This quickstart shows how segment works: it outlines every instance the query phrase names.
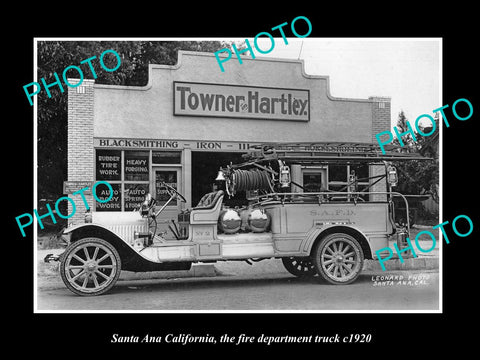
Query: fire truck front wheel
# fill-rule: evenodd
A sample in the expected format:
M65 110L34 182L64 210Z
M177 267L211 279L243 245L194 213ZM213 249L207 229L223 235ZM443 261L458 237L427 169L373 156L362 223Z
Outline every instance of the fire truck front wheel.
M357 240L350 235L343 233L332 233L321 239L316 245L313 251L312 256L313 262L320 277L332 284L338 285L349 284L356 280L360 273L363 267L364 256L361 246Z
M77 241L71 244L65 251L60 267L60 273L63 281L68 289L78 295L85 296L100 295L110 290L114 285L119 277L121 269L121 259L116 249L108 242L99 238L89 237Z

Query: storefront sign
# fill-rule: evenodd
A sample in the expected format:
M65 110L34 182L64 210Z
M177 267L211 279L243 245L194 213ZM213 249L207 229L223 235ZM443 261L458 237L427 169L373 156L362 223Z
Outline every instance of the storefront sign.
M125 174L125 180L144 181L149 181L149 155L148 151L126 151L125 154L124 166Z
M104 147L108 148L112 147L125 148L158 148L175 149L179 147L178 141L151 140L147 139L132 139L103 138L99 139L95 139L94 147Z
M120 171L121 169L121 151L107 152L100 150L96 152L96 178L102 180L121 180L121 175Z
M131 211L139 208L145 199L145 197L149 191L149 184L125 184L125 201L124 205L125 207L124 211Z
M170 195L166 188L161 184L164 183L176 189L178 188L177 175L177 171L163 170L157 170L155 174L155 193L156 205L162 206L170 199ZM176 199L175 199L170 202L170 205L177 205Z
M205 83L174 82L174 115L191 116L220 117L273 120L310 121L309 90L297 89L288 89L264 87L256 87L237 85L209 84Z
M117 149L135 149L178 150L189 149L196 151L245 152L261 143L247 142L211 141L168 140L144 139L102 138L94 138L94 148ZM265 143L265 145L273 145L277 151L299 151L325 153L369 153L374 149L372 144L323 142L323 143L278 144L270 143ZM116 165L100 165L97 162L97 171L102 168L109 169L117 169ZM97 160L104 162L111 158L103 156ZM154 159L154 163L169 163L171 162L159 162ZM110 173L103 171L103 175ZM177 160L171 163L179 163ZM117 156L119 161L120 155Z
M205 150L206 151L227 151L231 152L248 150L250 147L257 143L236 142L214 141L200 141L178 140L164 140L111 138L94 138L94 147L107 149L111 148L122 149L155 149L159 150L163 149L168 150L176 150L189 149L197 151ZM104 166L110 166L109 170L115 168L114 165L97 165L97 169L103 168L108 169ZM104 160L98 159L98 161L107 161L104 156ZM176 160L172 163L179 163Z
M342 143L338 144L334 143L317 143L313 144L301 144L300 146L292 145L275 145L275 149L278 151L282 150L287 151L294 151L317 152L320 153L364 153L372 151L372 146L369 144L358 144L354 143L350 144Z
M93 183L92 181L64 181L63 184L63 194L72 194L79 190L80 189L87 187L91 188L91 187ZM91 189L89 189L84 192L86 194L91 194Z
M105 182L101 183L106 183L96 187L94 194L95 199L97 200L96 205L96 211L121 211L121 194L122 196L121 188L121 184L109 184ZM105 185L108 184L108 186Z

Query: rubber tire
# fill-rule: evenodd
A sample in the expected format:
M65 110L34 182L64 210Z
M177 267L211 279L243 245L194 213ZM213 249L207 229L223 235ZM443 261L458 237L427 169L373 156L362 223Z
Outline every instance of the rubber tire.
M300 271L295 267L292 263L293 260L298 259L306 261L310 261L308 257L282 257L282 262L286 270L291 274L297 277L302 278L312 277L318 274L314 266L314 269L310 269L308 272Z
M121 269L121 259L115 247L108 242L103 239L92 237L81 239L70 244L62 255L62 259L60 265L60 273L62 280L68 289L74 293L81 296L97 296L105 293L109 291L116 283L120 275ZM87 243L96 243L100 244L104 246L110 250L114 256L116 263L116 273L112 281L104 288L96 292L88 292L88 293L80 291L71 285L66 276L65 269L65 264L66 260L72 252L76 250L80 246Z
M359 242L353 237L345 233L333 233L326 236L319 241L314 248L312 252L312 258L314 263L320 279L325 280L330 284L339 285L345 285L349 284L353 282L357 279L363 268L364 256L362 248ZM358 262L354 265L357 269L352 277L347 280L343 281L337 281L328 276L325 269L323 268L321 260L321 255L325 247L329 245L336 238L341 238L345 240L353 249L357 254Z

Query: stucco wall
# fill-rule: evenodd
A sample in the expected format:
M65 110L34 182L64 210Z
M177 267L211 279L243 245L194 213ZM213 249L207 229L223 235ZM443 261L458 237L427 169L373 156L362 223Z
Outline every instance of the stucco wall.
M207 140L266 142L272 141L289 142L323 142L327 141L372 142L372 99L334 99L329 94L328 77L305 75L302 61L264 58L244 59L242 65L235 59L230 60L232 66L225 72L221 72L213 54L205 53L179 52L179 62L175 66L149 65L149 83L144 87L134 87L95 85L94 102L94 137L100 137ZM173 115L173 81L179 81L302 89L310 89L310 122L275 120L257 120L249 119L177 116Z

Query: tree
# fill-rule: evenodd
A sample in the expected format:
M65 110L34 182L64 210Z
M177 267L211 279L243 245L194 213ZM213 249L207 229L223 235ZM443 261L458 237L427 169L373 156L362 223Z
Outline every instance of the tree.
M228 45L224 42L214 41L65 41L39 41L37 52L37 79L44 78L47 84L51 84L55 81L54 72L61 78L64 69L70 65L80 66L86 78L94 79L87 64L79 65L82 61L96 55L97 59L92 61L97 76L96 83L116 85L142 86L148 83L148 63L174 65L177 60L178 50L184 50L214 52ZM52 86L49 90L51 94L50 99L43 89L37 96L38 105L37 124L37 151L38 199L44 199L48 201L54 201L62 195L63 182L67 176L67 104L66 85L62 84L65 91L61 92L58 86ZM105 71L98 63L98 58L103 51L113 48L121 57L121 65L116 71L110 72ZM78 77L78 72L72 69L67 72L67 76ZM105 56L105 65L110 68L115 67L108 64L109 59Z
M417 148L417 144L410 133L408 133L402 137L403 146L401 150L404 152L416 152ZM409 128L407 124L408 121L402 109L399 114L396 127L397 127L399 133L405 133ZM393 143L396 145L400 145L399 139L395 136ZM418 140L417 136L414 137Z
M63 83L64 92L57 86L53 86L49 89L51 97L47 95L46 91L41 91L37 96L38 105L37 122L37 161L38 181L37 186L39 199L54 200L61 196L63 181L66 180L67 162L67 102L66 87ZM55 81L54 72L61 78L64 69L71 65L79 65L80 61L95 56L99 56L105 49L113 49L122 55L122 65L116 72L107 72L97 65L95 71L98 77L97 82L107 84L123 84L133 73L136 63L134 54L139 51L140 44L132 42L94 42L82 41L78 42L68 41L42 41L38 43L37 60L38 65L37 72L38 79L44 78L47 84L51 84ZM84 74L85 78L93 78L93 74L85 69ZM79 73L73 72L67 72L67 76L79 77ZM89 68L86 64L84 69Z
M396 162L395 165L398 171L399 182L398 190L405 194L428 194L432 196L433 200L437 203L439 202L438 186L439 182L438 136L438 119L436 119L436 132L428 137L422 135L414 130L415 141L410 133L402 137L403 146L400 151L417 153L431 158L431 160L424 161L416 160L412 160L405 162ZM402 110L399 114L397 122L397 128L401 134L408 130L407 123L408 120ZM433 129L430 127L420 127L422 133L428 134ZM396 137L393 142L396 145L400 145L399 141Z

